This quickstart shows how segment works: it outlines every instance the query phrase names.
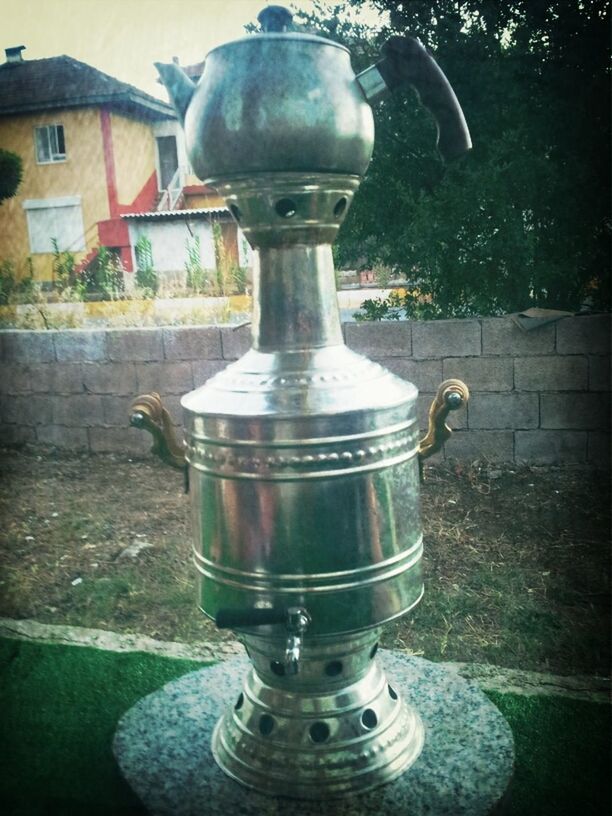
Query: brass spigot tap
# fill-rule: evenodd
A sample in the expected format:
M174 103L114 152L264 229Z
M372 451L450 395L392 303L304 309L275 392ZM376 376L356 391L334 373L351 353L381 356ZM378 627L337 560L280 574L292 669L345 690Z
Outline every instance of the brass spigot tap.
M298 673L302 646L302 640L310 622L310 617L305 609L298 607L292 607L287 610L287 625L288 635L286 643L284 661L285 669L287 674L294 675Z
M285 644L282 675L296 675L299 671L299 667L304 635L311 622L311 617L305 608L295 606L284 610L260 608L246 609L222 609L218 611L215 621L218 628L242 629L251 632L258 627L283 625L287 633ZM281 673L278 668L276 673Z

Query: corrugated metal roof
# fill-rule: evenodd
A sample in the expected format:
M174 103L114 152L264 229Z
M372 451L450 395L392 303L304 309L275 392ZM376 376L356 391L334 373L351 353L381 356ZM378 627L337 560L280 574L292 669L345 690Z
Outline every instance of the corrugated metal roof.
M106 104L112 108L139 114L144 118L159 119L176 118L172 108L164 102L81 61L63 55L58 57L7 62L0 65L0 116L32 111Z
M120 218L135 220L187 220L191 218L203 218L213 215L225 215L230 216L229 210L224 207L209 207L207 208L198 208L167 211L157 211L137 213L130 213L122 214Z

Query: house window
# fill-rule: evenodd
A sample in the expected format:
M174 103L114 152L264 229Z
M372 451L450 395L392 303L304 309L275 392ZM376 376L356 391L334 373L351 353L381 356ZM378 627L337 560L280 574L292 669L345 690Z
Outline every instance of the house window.
M53 241L56 241L60 251L68 250L72 252L82 251L86 248L85 243L83 221L80 196L67 196L58 198L34 200L27 200L22 203L27 216L30 249L31 253L52 253L54 249Z
M168 188L178 168L178 164L177 141L174 135L157 137L156 139L158 155L159 174L158 178L160 191Z
M63 161L66 159L66 155L63 125L56 124L35 127L35 137L37 161L39 164Z

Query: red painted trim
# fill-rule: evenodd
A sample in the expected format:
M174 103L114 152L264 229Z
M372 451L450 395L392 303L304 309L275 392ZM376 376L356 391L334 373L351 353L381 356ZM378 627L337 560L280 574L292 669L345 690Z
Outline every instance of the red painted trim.
M207 185L201 184L199 185L196 184L192 185L186 185L183 189L184 195L218 195L217 191L213 188Z
M126 272L133 273L133 268L131 247L129 246L127 247L122 247L120 250L120 254L122 265Z
M128 205L115 204L115 213L114 217L97 222L98 230L98 238L100 245L120 249L122 261L125 269L129 272L133 271L129 235L128 223L120 217L123 213L144 212L152 210L158 193L156 172L154 171L132 203Z
M127 223L119 217L98 222L98 233L100 244L109 247L115 247L129 246L129 232Z
M129 240L129 231L128 224L119 217L109 220L98 222L98 235L100 245L119 250L123 267L128 273L133 271L131 247ZM97 249L93 251L97 254Z
M87 267L97 256L99 253L98 248L93 248L95 249L90 250L84 259L75 266L74 271L75 275L80 275Z
M100 117L104 160L106 176L106 180L109 209L111 218L115 217L119 214L116 175L112 137L112 133L110 112L104 108L100 108Z
M118 204L118 212L121 214L139 212L147 212L152 210L155 204L157 198L158 192L157 174L154 170L153 172L132 203L128 205Z

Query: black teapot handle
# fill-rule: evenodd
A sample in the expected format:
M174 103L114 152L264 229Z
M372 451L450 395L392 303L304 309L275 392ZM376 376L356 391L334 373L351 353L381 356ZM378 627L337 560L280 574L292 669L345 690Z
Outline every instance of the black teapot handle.
M421 103L432 113L438 128L438 150L445 160L457 157L468 151L472 146L469 130L460 104L447 78L441 69L419 40L413 37L393 36L384 45L382 49L383 59L357 77L369 99L378 97L382 83L389 92L407 84L412 85L418 93ZM383 82L376 84L374 77L369 78L367 85L362 81L368 73L377 71Z

